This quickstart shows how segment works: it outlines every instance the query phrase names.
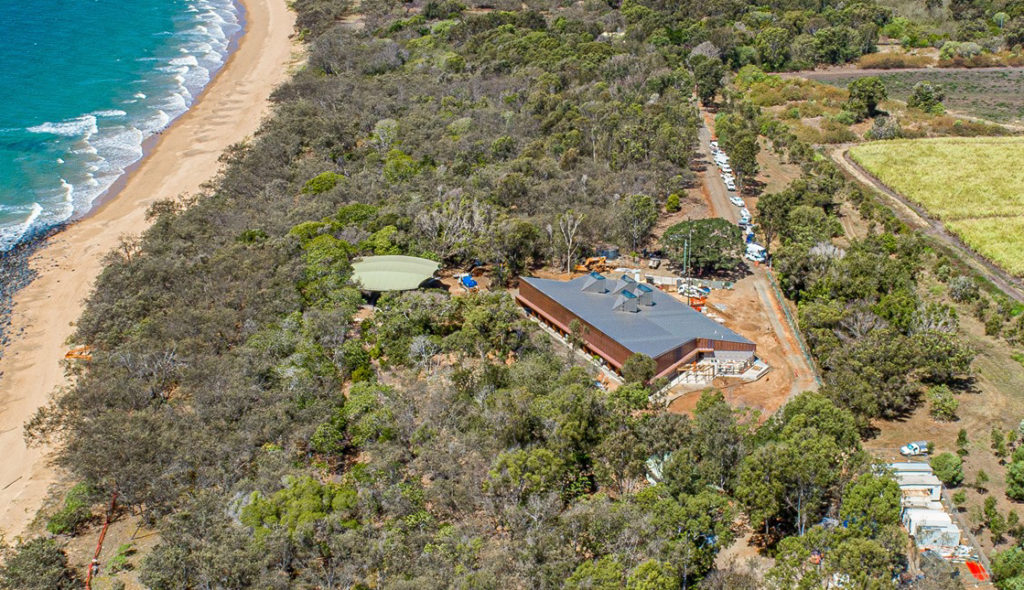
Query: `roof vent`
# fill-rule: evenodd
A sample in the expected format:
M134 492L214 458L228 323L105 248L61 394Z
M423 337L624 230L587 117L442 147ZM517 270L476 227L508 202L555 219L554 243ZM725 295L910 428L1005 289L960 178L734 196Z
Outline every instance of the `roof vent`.
M617 311L621 311L634 313L639 311L638 304L638 299L636 295L626 290L622 290L613 305L613 310Z
M606 277L596 272L591 272L583 284L582 291L592 293L606 293L608 290Z
M616 282L612 292L616 294L626 291L636 295L636 288L638 285L632 278L625 274L623 274Z
M653 289L645 284L637 284L636 294L637 294L639 304L645 306L649 307L654 305L653 296Z

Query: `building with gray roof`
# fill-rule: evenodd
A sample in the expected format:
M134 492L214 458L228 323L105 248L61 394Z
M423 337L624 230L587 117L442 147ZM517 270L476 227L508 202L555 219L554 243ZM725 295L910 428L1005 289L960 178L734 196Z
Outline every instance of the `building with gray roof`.
M564 334L569 334L573 320L578 321L582 331L581 337L587 350L601 357L617 371L632 354L644 354L656 360L656 377L671 376L685 366L716 355L728 359L752 358L755 350L754 343L711 319L668 294L625 275L613 278L595 272L567 281L522 277L517 301L529 312Z

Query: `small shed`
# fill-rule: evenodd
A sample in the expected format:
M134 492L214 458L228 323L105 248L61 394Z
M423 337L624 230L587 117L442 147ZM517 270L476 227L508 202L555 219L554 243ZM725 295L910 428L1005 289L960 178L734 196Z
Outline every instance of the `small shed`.
M431 279L440 266L438 262L421 258L400 255L365 256L353 262L353 279L364 291L377 292L415 290Z

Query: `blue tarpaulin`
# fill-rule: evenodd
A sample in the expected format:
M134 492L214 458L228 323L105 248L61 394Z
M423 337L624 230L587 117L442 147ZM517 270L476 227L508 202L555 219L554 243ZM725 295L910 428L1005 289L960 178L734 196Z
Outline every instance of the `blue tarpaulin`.
M461 279L462 284L467 288L473 288L477 286L477 282L469 275L464 275Z

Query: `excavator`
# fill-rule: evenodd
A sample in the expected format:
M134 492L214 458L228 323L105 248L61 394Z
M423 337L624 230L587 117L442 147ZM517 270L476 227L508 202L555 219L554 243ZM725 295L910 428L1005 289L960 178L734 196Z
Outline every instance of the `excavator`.
M586 259L583 263L576 266L574 271L583 273L594 272L605 272L608 268L606 262L606 257L602 256L598 257L591 257Z
M70 360L77 360L90 361L92 360L91 347L86 345L87 346L80 346L70 349L64 356L64 358Z

